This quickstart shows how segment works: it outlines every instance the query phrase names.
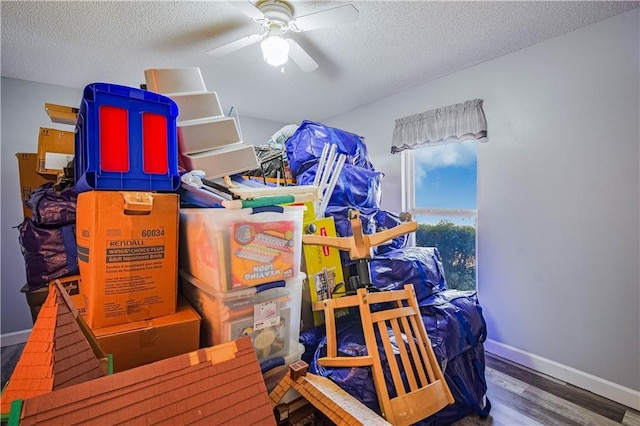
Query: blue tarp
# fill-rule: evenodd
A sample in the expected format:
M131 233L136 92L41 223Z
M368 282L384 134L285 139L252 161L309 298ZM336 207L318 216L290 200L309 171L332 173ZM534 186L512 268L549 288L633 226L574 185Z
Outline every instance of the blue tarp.
M383 173L355 166L349 164L345 164L342 169L330 198L328 205L337 206L349 206L353 208L378 208L381 201L381 188ZM312 185L315 178L318 164L316 163L297 176L296 181L298 185Z
M347 155L346 163L369 170L374 170L362 137L352 133L316 122L305 120L285 143L288 162L292 175L296 177L317 161L321 156L325 143L335 144L337 152Z
M416 297L419 302L447 288L442 262L438 250L434 247L405 247L378 254L370 261L370 269L372 282L374 286L383 290L395 290L402 289L405 284L413 284L416 292Z

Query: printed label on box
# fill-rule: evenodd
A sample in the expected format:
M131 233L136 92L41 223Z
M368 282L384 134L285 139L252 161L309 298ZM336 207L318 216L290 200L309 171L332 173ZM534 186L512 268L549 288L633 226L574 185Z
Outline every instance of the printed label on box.
M277 301L273 301L254 305L254 329L258 330L278 325L280 321L280 314Z
M254 328L255 318L247 317L232 323L227 323L228 335L223 336L227 341L237 339L243 336L249 336L251 340L259 360L260 361L287 353L288 351L290 319L290 309L281 309L278 318L278 322L274 325L259 330Z
M232 260L232 287L259 285L263 283L292 278L295 274L294 267L294 241L295 221L275 221L266 223L239 222L234 224L231 244Z
M65 154L58 153L46 152L45 157L44 169L64 169L73 160L73 156Z

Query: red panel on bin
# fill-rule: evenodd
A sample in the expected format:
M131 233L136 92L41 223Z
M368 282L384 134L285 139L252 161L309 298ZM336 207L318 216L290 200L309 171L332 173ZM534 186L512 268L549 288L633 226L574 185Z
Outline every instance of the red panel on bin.
M158 114L148 113L143 113L142 119L143 141L143 172L151 174L166 174L168 169L168 156L167 121L166 117Z
M129 171L128 111L125 109L106 105L102 105L99 110L100 130L100 166L102 170L110 172L120 172L125 173Z

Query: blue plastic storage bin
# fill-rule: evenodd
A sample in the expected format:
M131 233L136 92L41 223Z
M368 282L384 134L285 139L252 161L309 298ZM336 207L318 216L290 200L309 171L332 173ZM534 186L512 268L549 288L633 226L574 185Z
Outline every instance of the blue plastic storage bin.
M174 101L163 95L135 88L105 83L93 83L85 87L77 119L75 139L75 188L78 193L94 190L176 191L180 185L180 179L178 171L177 132L176 120L178 115L178 107Z

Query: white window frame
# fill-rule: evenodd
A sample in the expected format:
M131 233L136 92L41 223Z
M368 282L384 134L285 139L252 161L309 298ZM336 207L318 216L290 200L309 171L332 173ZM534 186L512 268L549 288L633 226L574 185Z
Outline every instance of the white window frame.
M476 232L475 245L475 255L476 259L475 272L476 291L479 288L478 281L478 209L451 209L429 208L417 208L415 201L415 156L413 150L407 149L401 152L401 174L402 196L402 211L410 213L414 220L417 216L424 215L465 217L473 217ZM415 246L415 232L408 235L408 246ZM429 149L430 147L426 146L418 149Z

